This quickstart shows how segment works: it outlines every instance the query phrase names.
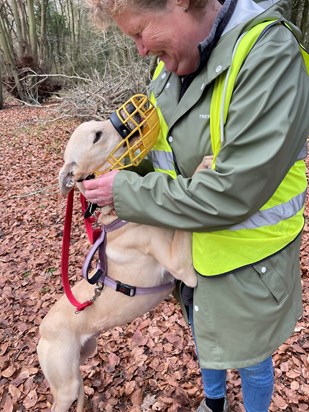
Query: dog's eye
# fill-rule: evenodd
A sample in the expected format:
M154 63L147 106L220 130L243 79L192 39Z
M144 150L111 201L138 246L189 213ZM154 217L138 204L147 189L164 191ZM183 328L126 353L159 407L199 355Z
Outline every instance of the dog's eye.
M97 131L95 135L95 137L93 143L94 145L97 141L98 142L102 135L102 131Z

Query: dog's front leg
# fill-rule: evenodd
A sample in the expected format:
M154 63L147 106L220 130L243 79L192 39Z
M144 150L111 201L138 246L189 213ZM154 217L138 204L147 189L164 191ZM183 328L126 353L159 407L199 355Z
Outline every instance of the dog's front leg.
M171 248L171 255L172 269L171 274L176 278L184 282L187 286L191 287L195 287L197 284L197 276L194 269L192 259L192 234L193 233L179 230L176 230L172 241Z
M192 233L187 231L177 230L173 231L169 229L163 229L159 230L157 229L152 231L149 253L173 276L177 279L183 281L188 287L195 287L197 284L197 278L192 261Z

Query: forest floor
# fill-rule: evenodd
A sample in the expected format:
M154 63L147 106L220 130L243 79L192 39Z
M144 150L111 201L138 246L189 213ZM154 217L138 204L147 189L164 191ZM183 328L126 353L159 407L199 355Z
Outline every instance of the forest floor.
M59 169L62 165L62 154L69 136L78 123L74 120L49 121L54 117L53 107L37 108L8 103L0 113L0 155L1 159L0 202L0 288L1 292L0 309L0 410L5 412L18 411L49 411L52 403L52 397L39 365L36 350L39 335L38 330L41 321L53 304L62 294L59 265L60 265L63 224L66 201L59 195L57 182ZM172 297L163 302L155 309L127 325L103 332L98 339L98 352L82 366L88 411L122 411L138 412L151 411L184 412L195 411L203 396L202 385L191 334L183 319L178 305ZM304 315L299 321L293 335L274 353L276 384L270 411L275 412L309 411L309 354L308 328L309 312L309 260L308 221L305 227L301 255ZM70 254L70 276L73 283L80 279L82 264L89 246L80 210L74 210L74 221ZM243 412L240 379L236 371L228 371L228 398L233 412ZM309 205L307 201L306 216Z

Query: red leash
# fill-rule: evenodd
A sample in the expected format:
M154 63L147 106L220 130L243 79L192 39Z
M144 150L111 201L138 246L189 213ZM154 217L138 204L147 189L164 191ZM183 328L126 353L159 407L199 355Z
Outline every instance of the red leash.
M100 237L101 233L101 228L93 228L93 224L97 221L96 220L94 216L91 216L87 218L84 218L84 222L88 238L91 244L94 244L96 240ZM88 207L88 204L86 198L82 195L84 194L80 193L80 200L82 207L82 212L84 216L86 214L85 213Z
M69 263L69 255L70 239L72 219L73 208L74 192L74 187L68 194L64 227L62 246L61 272L63 287L66 295L71 304L76 307L76 311L79 312L83 310L90 305L94 302L91 300L81 303L77 301L72 292L69 281L68 269ZM90 231L89 225L87 229L88 237L89 235L88 230ZM94 235L92 233L92 241Z

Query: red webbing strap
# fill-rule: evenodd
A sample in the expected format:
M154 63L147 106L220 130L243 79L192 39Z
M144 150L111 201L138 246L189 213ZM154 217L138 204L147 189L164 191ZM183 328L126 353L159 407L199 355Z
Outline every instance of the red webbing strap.
M82 303L76 300L71 290L68 273L69 261L69 257L70 239L72 219L73 208L74 192L73 188L69 193L67 200L65 219L64 224L64 228L62 244L61 272L62 280L62 284L66 295L71 304L77 308L77 312L81 311L92 304L94 301L86 301Z
M92 216L88 218L84 218L84 222L88 238L91 244L94 244L96 240L100 237L101 233L101 229L99 228L93 228L93 223L95 223L95 218ZM88 208L88 204L86 198L82 195L84 194L80 193L80 200L82 208L82 210L83 216Z

